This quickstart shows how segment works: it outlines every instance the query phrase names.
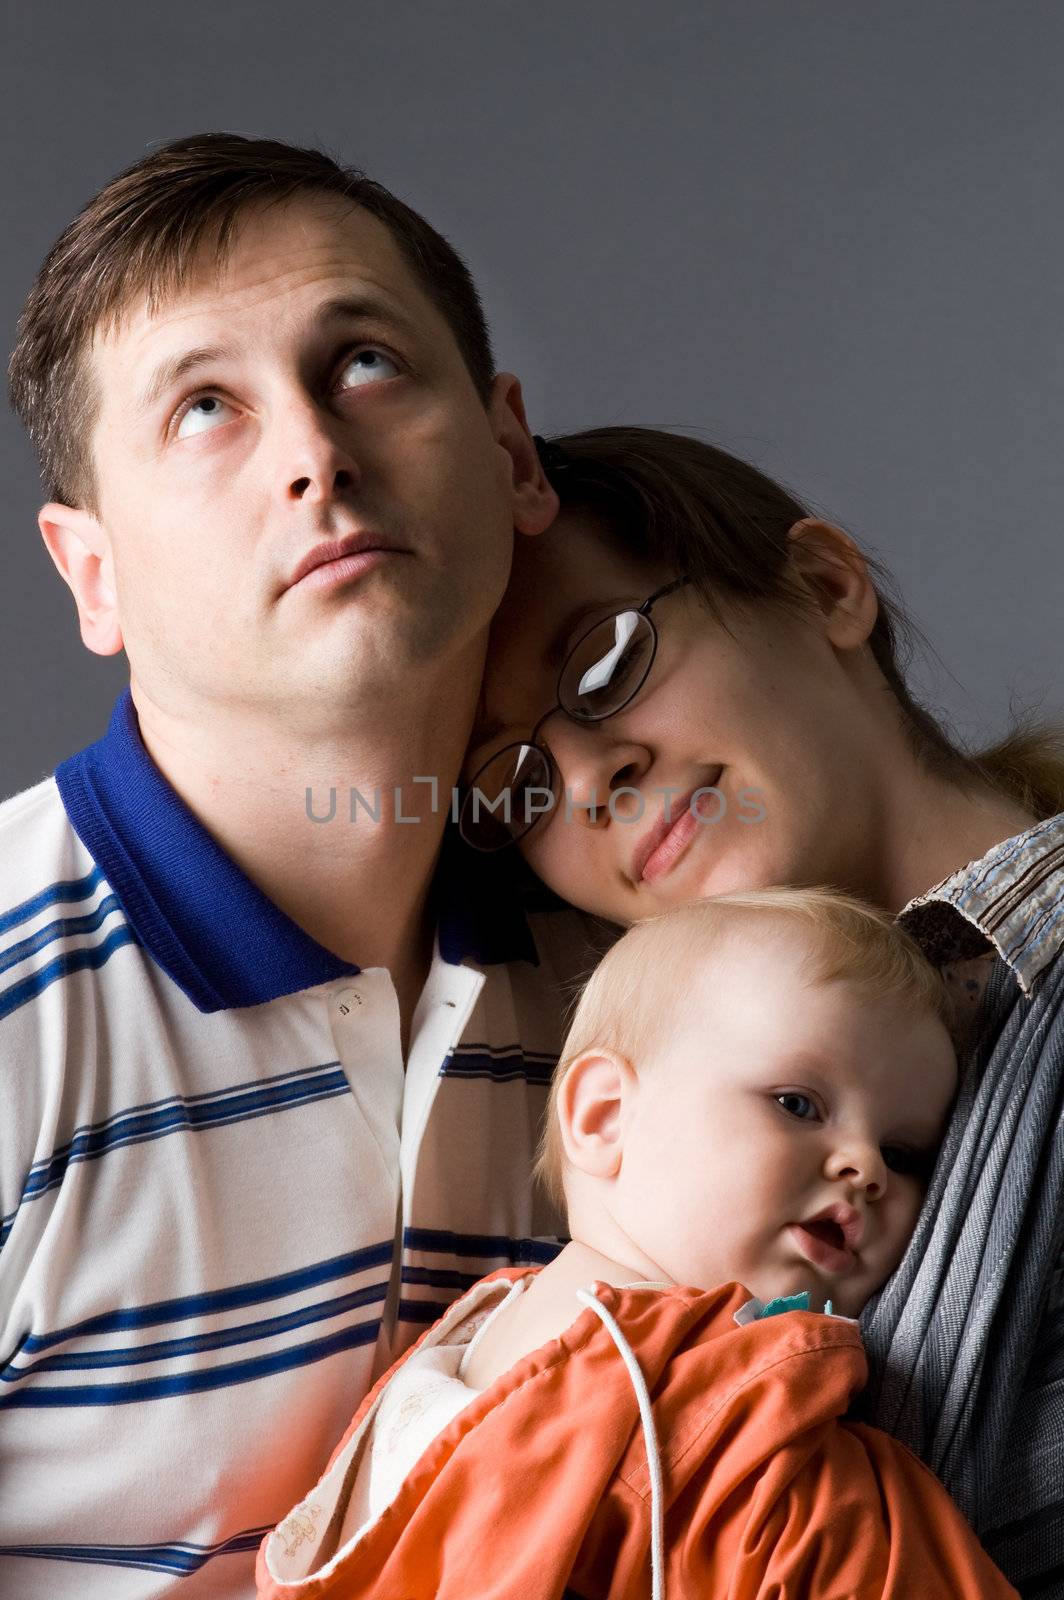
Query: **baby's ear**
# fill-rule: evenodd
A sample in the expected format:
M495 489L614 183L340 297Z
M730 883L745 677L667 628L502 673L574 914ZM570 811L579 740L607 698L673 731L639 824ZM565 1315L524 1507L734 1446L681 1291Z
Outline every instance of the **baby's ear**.
M611 1179L620 1171L623 1142L624 1110L635 1089L635 1072L626 1058L613 1051L594 1049L580 1054L570 1064L561 1086L558 1102L559 1123L567 1163L591 1177Z

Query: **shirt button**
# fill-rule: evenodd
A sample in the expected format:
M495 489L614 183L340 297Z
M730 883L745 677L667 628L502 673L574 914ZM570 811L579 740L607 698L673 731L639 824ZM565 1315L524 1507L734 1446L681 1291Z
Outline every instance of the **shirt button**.
M337 999L337 1008L340 1014L345 1017L358 1010L363 1004L363 998L359 991L352 989L348 989L341 992Z

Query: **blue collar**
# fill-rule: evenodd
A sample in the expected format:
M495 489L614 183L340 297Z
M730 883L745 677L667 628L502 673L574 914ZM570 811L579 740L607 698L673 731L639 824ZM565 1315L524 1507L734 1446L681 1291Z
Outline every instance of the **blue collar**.
M202 1012L258 1005L359 971L320 945L269 900L218 845L154 765L143 744L129 689L118 699L106 736L60 765L55 778L71 824L104 873L143 946ZM503 876L489 870L489 859L468 851L448 823L432 895L441 956L452 965L468 958L481 964L538 959L512 871Z

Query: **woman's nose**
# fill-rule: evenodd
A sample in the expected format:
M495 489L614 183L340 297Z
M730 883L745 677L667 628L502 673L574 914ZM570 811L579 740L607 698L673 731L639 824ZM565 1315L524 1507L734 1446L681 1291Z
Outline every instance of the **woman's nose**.
M562 802L564 813L585 827L600 828L612 823L637 822L650 804L641 787L651 763L651 756L643 745L611 736L605 728L585 727L569 722L563 727L560 715L549 730L550 747L563 787Z

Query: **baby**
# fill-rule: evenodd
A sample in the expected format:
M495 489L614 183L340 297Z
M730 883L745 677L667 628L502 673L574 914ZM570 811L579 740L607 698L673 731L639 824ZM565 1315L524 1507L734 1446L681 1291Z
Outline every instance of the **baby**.
M320 1483L259 1550L259 1597L306 1595L404 1600L526 1600L789 1596L826 1600L868 1596L995 1600L1013 1595L934 1476L888 1435L842 1418L867 1374L855 1317L900 1261L916 1222L957 1082L944 988L908 936L867 907L821 890L763 890L692 903L635 925L606 954L582 994L552 1086L539 1174L567 1210L572 1240L546 1268L502 1270L471 1288L367 1396Z

